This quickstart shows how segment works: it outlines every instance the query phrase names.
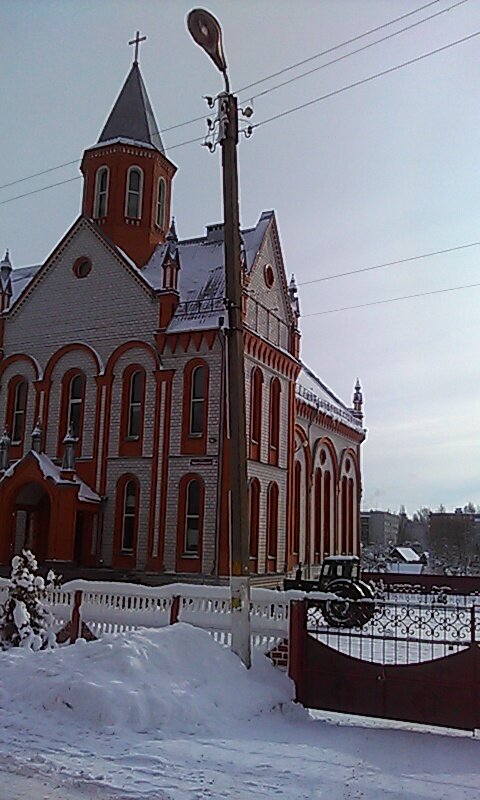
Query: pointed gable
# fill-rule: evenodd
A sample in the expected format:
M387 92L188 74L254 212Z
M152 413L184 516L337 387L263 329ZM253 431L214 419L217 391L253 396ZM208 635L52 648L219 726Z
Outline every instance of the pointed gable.
M165 152L158 126L138 64L134 63L100 135L98 143L120 139L127 139L153 147L163 153Z

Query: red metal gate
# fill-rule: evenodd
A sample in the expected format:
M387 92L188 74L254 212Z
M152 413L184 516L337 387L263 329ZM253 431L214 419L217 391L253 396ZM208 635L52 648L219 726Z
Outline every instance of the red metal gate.
M289 673L296 685L296 698L304 707L472 730L480 727L480 650L475 637L475 608L447 606L432 609L411 604L376 604L374 619L361 629L340 630L327 627L321 615L322 602L307 599L293 602L291 608ZM423 659L427 652L434 657Z

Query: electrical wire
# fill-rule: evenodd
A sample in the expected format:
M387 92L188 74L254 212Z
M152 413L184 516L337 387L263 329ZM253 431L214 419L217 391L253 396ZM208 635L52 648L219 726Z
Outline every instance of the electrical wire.
M403 33L419 26L430 20L443 14L469 1L467 0L457 0L459 1L450 6L437 12L430 16L415 22L408 26L367 44L353 51L349 52L300 74L253 95L250 100L253 100L265 96L298 80L339 62L395 37Z
M480 287L480 282L443 289L430 291L381 300L350 306L309 313L301 316L302 319L317 316L330 314L350 310L358 309L383 304L416 298L445 293L467 289Z
M236 91L238 93L300 66L374 33L440 2L440 0L432 0L432 1L386 23L356 36L351 39L327 49L265 77ZM359 49L346 54L341 57L300 75L254 96L255 99L280 87L353 55L388 39L425 22L469 1L467 0L459 0L459 2L401 30ZM0 185L0 190L77 163L79 158L72 160L7 183ZM152 133L162 134L201 121L205 121L207 117L203 115L162 129L158 129ZM169 150L174 149L177 145L173 145Z
M451 253L470 248L480 246L480 241L477 241L444 249L421 254L414 256L358 269L330 275L301 282L296 285L301 286L309 285L330 280L367 272L375 270L403 264L439 255Z
M446 45L440 47L397 65L357 81L296 106L274 115L250 126L252 130L266 124L284 117L349 90L365 84L418 62L434 55L471 40L480 35L480 30L473 33Z

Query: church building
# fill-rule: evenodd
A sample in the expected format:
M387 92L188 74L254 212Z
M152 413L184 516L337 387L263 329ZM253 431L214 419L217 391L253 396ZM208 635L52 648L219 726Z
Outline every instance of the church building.
M96 143L86 149L82 157L83 191L81 214L42 265L13 268L8 250L0 265L0 564L5 566L24 546L32 549L40 562L55 562L66 575L99 575L155 582L172 580L223 581L229 574L229 434L226 422L228 402L223 224L207 225L204 236L179 239L172 213L175 164L168 158L138 64L135 60ZM254 225L241 231L250 535L250 570L253 582L273 585L300 563L311 570L328 554L359 553L361 480L360 447L364 439L362 390L357 380L351 407L342 402L301 360L300 309L295 280L287 278L274 211L262 211Z

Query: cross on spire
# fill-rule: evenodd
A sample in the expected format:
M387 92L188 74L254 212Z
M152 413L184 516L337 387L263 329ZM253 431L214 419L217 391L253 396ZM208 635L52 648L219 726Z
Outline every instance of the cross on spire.
M139 44L147 39L147 37L146 36L140 37L140 32L138 31L137 30L135 38L127 43L130 45L135 45L135 49L134 62L132 63L137 64L138 62Z

